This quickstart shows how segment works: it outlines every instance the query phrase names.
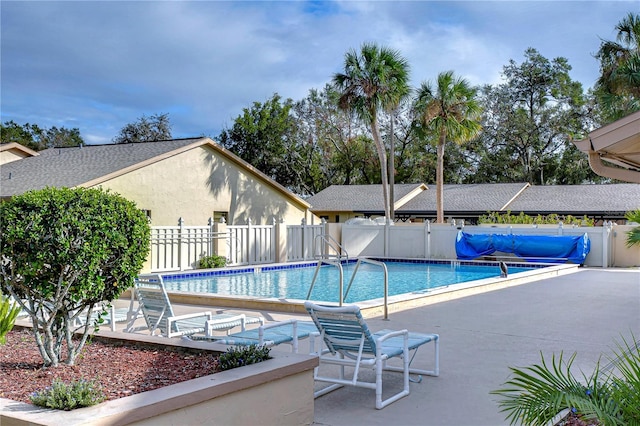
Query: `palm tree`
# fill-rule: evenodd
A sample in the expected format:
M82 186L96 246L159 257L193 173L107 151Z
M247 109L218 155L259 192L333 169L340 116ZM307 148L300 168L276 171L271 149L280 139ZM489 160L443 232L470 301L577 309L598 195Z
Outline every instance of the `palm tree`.
M444 168L444 150L447 139L460 144L467 142L477 136L481 130L479 122L481 108L476 98L476 90L464 79L455 77L452 70L438 74L435 88L428 82L424 82L419 89L415 101L415 108L418 115L417 119L420 126L426 129L431 130L438 136L437 150L436 197L437 223L444 223L443 192Z
M596 93L599 101L605 112L607 118L613 121L640 109L640 15L630 13L616 25L617 34L616 41L602 41L601 46L596 56L600 61L601 67L601 75L596 83Z
M409 94L410 88L408 84L409 66L407 62L398 51L384 47L380 47L373 43L364 43L361 47L360 53L352 49L345 54L344 73L336 73L333 77L333 83L340 95L339 100L339 107L344 110L351 111L370 127L380 162L384 205L385 218L390 219L390 205L393 201L389 199L388 182L387 158L386 149L381 137L378 116L381 111L389 112L396 108L402 98Z
M637 226L631 230L627 232L627 236L626 243L627 247L631 247L635 245L640 245L640 226ZM625 216L628 221L633 222L640 223L640 209L636 210L627 212Z

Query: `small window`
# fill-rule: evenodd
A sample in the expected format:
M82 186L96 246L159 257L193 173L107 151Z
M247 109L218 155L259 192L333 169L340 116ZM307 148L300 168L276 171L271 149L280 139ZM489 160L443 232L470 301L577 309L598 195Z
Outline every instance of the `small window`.
M214 211L213 214L214 223L218 223L222 222L222 219L224 219L224 223L228 223L228 212L216 211Z
M336 223L340 223L340 216L338 215L336 215L336 219L335 221Z
M140 210L146 215L146 216L149 221L151 221L151 210L143 209Z

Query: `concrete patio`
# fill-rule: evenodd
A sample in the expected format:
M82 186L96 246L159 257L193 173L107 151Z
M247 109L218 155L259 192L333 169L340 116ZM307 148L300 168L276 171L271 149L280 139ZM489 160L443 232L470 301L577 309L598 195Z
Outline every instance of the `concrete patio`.
M358 388L342 388L315 400L314 424L331 426L344 425L406 425L419 424L463 426L500 425L506 423L494 397L488 393L500 387L508 377L510 366L527 366L540 361L540 352L546 357L563 352L568 356L577 352L574 366L590 374L601 355L603 366L609 362L608 356L621 336L629 340L632 334L640 340L640 269L615 269L583 268L574 273L394 313L387 320L372 318L366 320L372 330L386 328L439 333L440 341L440 377L424 377L422 383L412 383L410 395L381 410L375 410L373 390ZM431 347L424 347L416 357L413 365L429 367L432 360ZM268 321L290 318L309 319L302 315L260 312ZM401 386L398 373L386 373L385 384L388 388ZM174 306L176 313L203 309L196 306ZM303 341L299 350L306 351L309 344ZM288 346L284 345L273 350L288 350Z

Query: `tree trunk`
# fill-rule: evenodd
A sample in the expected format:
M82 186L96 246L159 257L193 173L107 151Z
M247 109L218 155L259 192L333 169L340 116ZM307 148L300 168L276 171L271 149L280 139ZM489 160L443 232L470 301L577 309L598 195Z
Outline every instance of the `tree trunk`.
M441 130L437 148L437 160L436 183L436 210L437 214L436 223L444 223L443 193L444 167L444 153L446 137L446 130Z
M373 137L378 153L380 163L382 184L383 192L383 196L385 220L390 219L390 214L388 188L388 176L387 163L386 150L383 143L382 144L378 123L376 119L374 119L371 124L371 128Z
M394 126L395 114L393 111L391 114L390 131L390 143L388 164L389 184L389 195L390 203L389 207L390 211L390 219L393 223L395 220L395 201L394 193L395 179L395 157L394 134Z

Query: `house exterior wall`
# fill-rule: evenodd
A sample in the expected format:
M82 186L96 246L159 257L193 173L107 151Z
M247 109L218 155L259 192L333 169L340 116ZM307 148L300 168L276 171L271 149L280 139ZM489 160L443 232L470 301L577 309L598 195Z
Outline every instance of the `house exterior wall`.
M232 224L245 224L249 218L253 224L271 224L274 220L289 223L298 223L310 213L301 205L297 205L290 199L263 180L245 171L235 163L221 156L212 147L200 146L101 183L102 188L108 188L135 202L140 209L149 210L151 214L151 224L155 226L165 226L176 225L181 216L187 225L205 225L214 212L228 212L227 223Z
M9 163L10 162L20 160L24 158L29 156L28 154L22 151L15 149L10 149L1 151L0 152L0 165Z

